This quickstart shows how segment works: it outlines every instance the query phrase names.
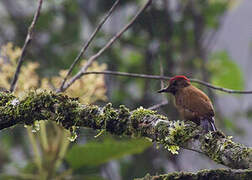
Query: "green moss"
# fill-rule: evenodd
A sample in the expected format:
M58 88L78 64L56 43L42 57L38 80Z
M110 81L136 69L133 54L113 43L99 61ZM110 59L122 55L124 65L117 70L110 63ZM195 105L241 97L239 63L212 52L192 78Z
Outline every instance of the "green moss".
M119 130L117 126L118 124L118 114L115 109L112 108L112 104L110 103L108 103L103 109L104 116L105 120L105 125L104 129L105 129L110 132L114 134L118 134L119 135L120 133L116 131Z
M95 129L101 129L105 127L103 127L104 121L104 119L102 115L100 115L100 110L98 106L94 105L87 105L89 106L83 105L81 105L77 107L76 112L75 124L76 126L80 126L89 127Z
M183 122L185 121L178 121L180 120L172 122L167 123L163 123L161 122L157 124L156 129L156 134L159 135L157 141L159 143L164 145L164 148L168 150L174 154L177 154L177 150L179 150L179 146L183 145L185 143L190 139L195 136L194 127L193 129L194 126L185 126L187 125Z
M33 125L36 120L40 120L48 118L48 113L44 113L46 109L50 107L50 105L47 105L46 102L51 102L51 99L49 100L51 93L43 92L38 93L35 91L30 91L27 95L19 99L14 96L11 94L4 93L0 93L0 105L2 110L0 111L2 112L1 117L6 122L6 126L8 123L11 124L23 123L26 125Z
M207 134L206 134L201 141L201 149L212 159L218 163L226 164L227 165L231 167L237 168L238 167L243 169L251 166L251 164L249 165L250 158L252 154L251 152L251 148L248 148L238 143L233 142L230 137L226 137L220 132L211 132ZM228 159L225 158L227 153L228 153Z
M54 109L56 117L57 117L57 121L61 123L64 128L69 129L73 126L78 126L80 119L79 117L80 113L80 105L78 101L75 100L77 99L71 98L67 97L69 96L60 95L55 99L57 99L56 106L54 104Z
M140 120L146 116L153 115L157 114L156 113L156 111L148 110L150 109L144 109L142 106L138 108L132 112L131 118L137 120L135 119L140 119Z
M119 118L122 122L126 122L124 121L127 120L129 118L130 114L130 110L128 108L127 109L125 105L120 105L119 108L119 112L118 110L119 116Z
M203 170L196 172L198 173L184 172L174 172L166 174L160 175L151 176L150 174L145 174L147 175L143 178L137 178L134 180L175 180L173 179L182 180L188 179L193 180L203 179L214 180L218 179L225 180L231 180L229 179L240 180L251 179L252 175L252 170L243 170L239 171L228 169L219 169L209 170L205 169L207 170Z
M4 92L0 92L0 105L1 107L6 105L6 103L11 102L11 100L15 99L16 98L13 94Z
M170 124L166 123L159 122L156 126L155 128L156 130L156 134L160 134L160 133L165 135L169 133L169 128Z
M19 99L12 95L7 93L0 93L0 105L1 117L0 115L1 128L7 128L19 123L22 123L26 125L33 125L35 121L50 119L60 124L65 128L75 132L73 129L79 126L102 130L121 136L122 135L141 136L148 137L164 145L165 148L176 153L178 149L178 145L181 146L187 143L189 139L194 138L199 132L198 128L188 122L180 121L167 121L166 117L159 115L157 115L155 111L148 110L141 107L132 112L122 104L118 109L114 109L111 103L109 103L102 109L97 106L88 105L86 106L79 103L76 98L71 98L61 94L54 94L50 92L42 91L30 91L27 95ZM234 143L230 138L226 137L221 132L212 132L200 137L202 151L217 162L236 168L244 168L251 167L251 149L237 143Z
M121 105L118 110L117 110L113 108L111 103L109 103L102 109L101 109L97 106L93 106L89 105L82 109L79 116L81 120L81 125L90 127L94 129L104 129L112 134L120 135L127 134L127 135L131 133L128 130L130 111L125 106Z
M208 133L204 136L203 135L203 140L201 140L202 145L201 147L202 151L207 153L210 158L219 163L221 162L220 155L219 153L218 153L220 149L219 149L220 147L215 146L217 145L218 138L214 138L217 136L214 136L213 132L210 132ZM228 145L226 145L221 148L225 148Z
M14 106L17 104L15 103L14 102L12 106L12 100L13 102L16 98L15 96L10 93L2 92L0 92L0 105L1 119L6 123L1 125L3 127L8 126L6 125L14 123L13 120L13 116L14 118L16 117L15 112L13 109L13 105ZM17 99L16 101L18 101Z
M14 119L18 123L22 122L26 125L33 125L35 121L47 119L53 115L51 114L55 114L56 120L62 124L65 128L69 128L75 124L75 120L77 119L78 109L79 104L76 99L70 98L61 94L56 95L51 92L43 91L29 91L27 95L23 97L19 100L13 101L17 98L11 95L7 98L9 96L0 96L0 103L5 103L4 109L2 117L6 120L10 119Z
M155 132L150 132L151 130L151 128L149 128L148 124L152 122L146 122L148 121L152 118L149 117L156 115L156 112L151 110L145 109L142 107L140 107L132 112L130 117L131 127L130 131L131 131L133 136L137 137L142 136L148 136L146 135L151 134ZM157 118L156 116L155 118ZM154 120L153 118L152 120Z
M144 107L140 107L138 108L132 112L131 117L131 121L134 128L137 128L139 123L146 117L148 117L152 115L155 115L156 113L157 112L150 110L142 108Z

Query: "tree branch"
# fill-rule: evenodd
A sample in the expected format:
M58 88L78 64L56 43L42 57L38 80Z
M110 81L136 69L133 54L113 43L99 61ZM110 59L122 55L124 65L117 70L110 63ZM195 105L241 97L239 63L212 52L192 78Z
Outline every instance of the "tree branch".
M159 108L168 104L168 100L166 99L164 100L160 103L152 106L147 109L154 110L159 109Z
M93 61L100 57L107 49L111 47L114 42L119 38L120 38L123 33L128 30L130 26L134 23L141 13L151 4L152 0L148 0L145 5L141 8L131 20L128 24L127 24L114 36L110 39L107 44L94 55L90 57L87 61L87 62L81 69L78 73L67 82L65 84L61 89L61 92L63 92L77 80L82 77L84 72L86 72L87 68L93 63Z
M11 127L17 124L33 125L35 121L44 120L49 120L57 122L67 129L73 130L72 126L86 127L94 129L105 130L112 134L139 137L147 137L161 144L168 149L175 146L185 147L203 152L207 156L216 162L232 168L241 169L252 168L252 148L248 148L241 144L233 142L230 137L227 137L220 132L213 132L206 134L202 134L202 128L196 126L193 122L175 121L170 121L167 117L160 115L153 111L147 109L141 108L131 111L122 105L117 109L112 108L112 106L109 102L105 107L100 107L92 105L83 105L78 102L78 100L61 94L47 93L49 92L37 92L31 91L21 98L15 97L13 94L9 93L0 92L0 130Z
M111 71L87 71L89 72L84 72L83 75L94 74L103 74L107 75L124 76L128 77L143 78L147 79L162 80L169 80L172 78L167 76L151 75L142 74L130 73L125 72ZM213 85L207 82L202 81L197 79L190 79L190 81L195 83L200 84L209 88L220 91L232 94L252 94L252 90L243 91L241 90L234 90L221 87Z
M135 178L135 180L174 180L197 179L217 180L218 179L228 179L232 180L251 179L252 175L252 170L240 170L222 169L216 169L212 170L202 170L195 173L185 172L174 172L166 174L160 175L150 176L152 175L148 174L143 178Z
M112 6L110 10L109 10L107 14L98 25L92 34L89 38L88 40L82 48L78 55L75 59L71 66L70 67L67 73L67 74L63 80L61 84L59 90L58 88L57 92L62 92L63 88L67 79L70 75L72 71L75 66L79 61L85 52L96 35L103 25L113 12L116 8L118 5L120 1L121 0L117 0Z
M20 70L24 60L23 58L24 58L26 51L26 50L32 39L34 27L37 21L40 14L40 11L42 6L43 0L39 0L38 7L35 13L31 24L29 28L28 27L28 31L25 42L22 48L21 54L18 60L18 64L13 78L11 83L10 90L12 93L15 89L19 74L20 74Z

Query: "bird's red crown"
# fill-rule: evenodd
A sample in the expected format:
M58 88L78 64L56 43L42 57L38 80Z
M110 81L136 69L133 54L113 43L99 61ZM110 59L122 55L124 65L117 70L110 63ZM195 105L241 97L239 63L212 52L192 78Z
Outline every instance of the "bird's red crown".
M169 82L171 83L179 79L183 79L189 82L191 81L185 76L183 75L178 75L173 77L172 77Z

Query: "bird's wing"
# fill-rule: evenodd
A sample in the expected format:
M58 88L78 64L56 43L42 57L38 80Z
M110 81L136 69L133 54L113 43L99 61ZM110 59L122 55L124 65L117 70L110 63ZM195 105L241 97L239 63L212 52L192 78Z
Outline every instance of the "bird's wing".
M177 100L181 102L177 102L181 106L186 109L187 109L193 113L198 114L196 115L204 117L207 116L214 116L214 111L213 106L210 100L206 94L197 88L193 86L191 86L183 89L183 96L179 96L183 98L177 98L179 99Z

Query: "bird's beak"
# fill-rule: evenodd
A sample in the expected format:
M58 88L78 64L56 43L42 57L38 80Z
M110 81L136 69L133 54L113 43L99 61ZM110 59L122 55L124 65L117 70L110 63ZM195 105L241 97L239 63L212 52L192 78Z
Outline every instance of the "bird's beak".
M171 90L170 86L167 87L159 90L158 93L169 92L171 92Z

